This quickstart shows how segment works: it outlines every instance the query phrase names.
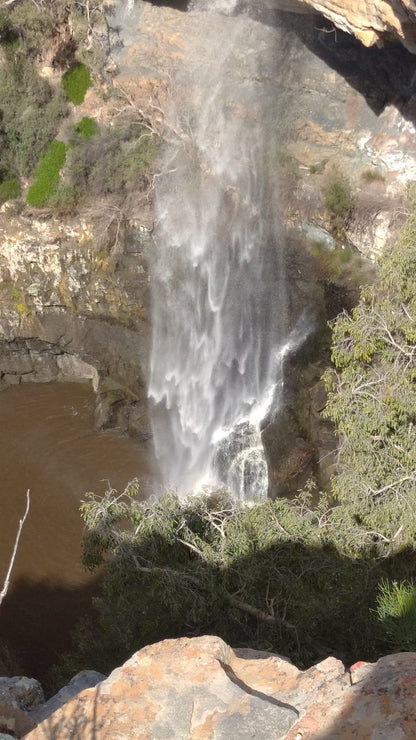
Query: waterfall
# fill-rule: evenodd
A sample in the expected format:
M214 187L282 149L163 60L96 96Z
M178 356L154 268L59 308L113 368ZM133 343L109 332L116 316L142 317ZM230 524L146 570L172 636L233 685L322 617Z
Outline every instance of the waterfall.
M213 3L196 2L195 12L204 17L204 34L193 78L185 60L173 81L173 102L168 124L170 142L165 151L163 171L157 181L156 204L157 212L156 249L152 282L152 321L153 339L150 368L149 395L152 405L155 450L166 484L186 493L204 482L224 483L243 499L267 496L267 467L261 442L260 421L279 394L280 351L287 329L287 303L283 246L281 241L278 212L270 176L270 128L275 125L275 103L269 87L274 71L267 68L268 48L257 54L250 47L250 38L260 25L242 16L220 18L222 33L218 36L218 17L212 9ZM219 10L229 12L237 2L233 0L218 0Z

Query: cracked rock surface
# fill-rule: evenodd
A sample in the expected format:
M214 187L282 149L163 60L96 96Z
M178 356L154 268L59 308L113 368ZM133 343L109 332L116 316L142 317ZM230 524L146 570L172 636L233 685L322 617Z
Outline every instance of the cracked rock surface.
M398 740L416 736L416 713L414 705L414 688L416 681L416 654L406 653L383 657L376 664L358 663L348 671L339 660L331 657L303 672L285 659L271 653L231 648L219 637L205 636L165 641L143 648L96 686L83 691L57 711L26 736L26 740L78 739L112 740L169 738L173 740L313 740L357 739Z

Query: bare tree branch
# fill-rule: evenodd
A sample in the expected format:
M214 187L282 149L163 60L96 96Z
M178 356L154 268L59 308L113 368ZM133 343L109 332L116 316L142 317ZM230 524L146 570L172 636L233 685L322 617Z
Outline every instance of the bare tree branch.
M25 512L21 520L20 518L18 531L16 536L12 555L9 564L8 570L4 581L3 588L0 594L0 607L6 595L10 584L10 578L16 555L21 534L24 524L29 512L30 504L30 489L27 490L26 499L27 499Z

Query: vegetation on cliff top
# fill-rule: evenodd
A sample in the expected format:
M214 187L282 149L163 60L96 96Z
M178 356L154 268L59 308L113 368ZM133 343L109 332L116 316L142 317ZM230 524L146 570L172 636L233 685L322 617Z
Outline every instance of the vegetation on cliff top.
M46 207L58 215L66 215L82 207L89 207L94 199L110 198L111 202L97 204L104 233L115 223L117 233L130 211L125 199L132 190L147 190L150 185L148 171L157 151L156 136L143 121L119 108L114 126L103 126L100 130L94 119L84 116L75 126L63 123L70 111L67 100L76 105L82 104L87 90L92 84L91 71L100 76L102 65L118 32L109 25L110 9L100 0L41 0L35 4L30 0L16 0L0 9L0 202L16 198L31 183L26 200L29 205L40 208ZM45 63L57 72L50 82L43 74L41 65ZM57 136L66 143L65 156L61 150L64 144L55 140ZM57 146L61 151L57 160Z
M50 56L49 63L59 71L84 61L84 51L87 46L93 47L93 28L100 3L94 3L57 0L41 0L38 4L28 0L16 0L0 9L1 86L0 91L0 182L13 178L26 177L32 174L42 154L53 139L63 118L67 112L64 91L38 74L44 53Z

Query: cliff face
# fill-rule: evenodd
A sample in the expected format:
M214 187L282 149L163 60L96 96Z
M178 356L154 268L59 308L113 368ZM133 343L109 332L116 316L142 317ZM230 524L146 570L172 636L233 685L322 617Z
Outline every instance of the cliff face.
M414 686L416 678L416 654L404 653L381 658L376 664L357 663L347 671L339 660L329 658L303 672L281 657L268 653L245 649L232 649L219 638L210 636L190 639L168 640L144 648L95 687L83 691L46 719L27 736L25 740L62 740L95 738L102 740L168 738L175 740L245 740L255 737L259 740L348 740L351 738L387 740L415 737L416 715L414 705Z
M97 413L97 426L114 425L146 436L145 395L141 359L146 358L149 336L147 316L148 282L145 266L150 237L145 228L137 225L135 230L124 234L123 246L114 246L112 250L103 249L90 223L77 219L63 223L51 218L38 220L0 215L0 388L22 382L46 382L73 378L91 379L98 398Z
M403 209L403 197L409 180L415 180L416 166L414 77L416 70L416 58L397 44L393 51L366 48L346 33L327 33L313 15L298 15L281 11L262 24L244 15L238 19L242 46L227 68L228 84L241 93L241 114L249 117L256 108L243 97L248 84L261 84L275 104L275 115L265 134L270 145L269 178L275 185L273 210L280 211L298 239L334 246L325 214L324 189L339 177L349 181L356 203L347 233L353 244L370 257L382 251ZM80 376L92 378L98 392L97 425L113 424L147 436L145 374L148 361L150 326L148 311L151 255L156 246L151 237L153 217L151 197L135 209L132 221L123 228L122 239L110 234L105 243L87 213L61 219L27 213L11 216L6 204L0 214L0 386L31 380L43 381ZM222 38L226 49L231 19L212 13L185 13L137 1L124 24L124 44L114 55L114 85L122 89L124 105L144 114L167 139L183 134L183 128L165 122L173 95L183 100L184 120L190 88L201 83L200 69L219 65L207 38ZM89 90L83 105L76 110L77 119L90 114L101 124L111 115L98 90ZM295 262L289 275L303 304L311 290ZM258 59L258 77L252 82L248 57ZM279 4L286 10L294 8L287 2Z
M335 27L352 34L366 46L371 46L382 41L400 40L411 52L416 52L416 6L414 0L384 0L380 2L373 0L300 0L293 9L297 12L304 10L301 5L323 15L333 23ZM290 10L286 0L277 0L277 7L286 10Z

